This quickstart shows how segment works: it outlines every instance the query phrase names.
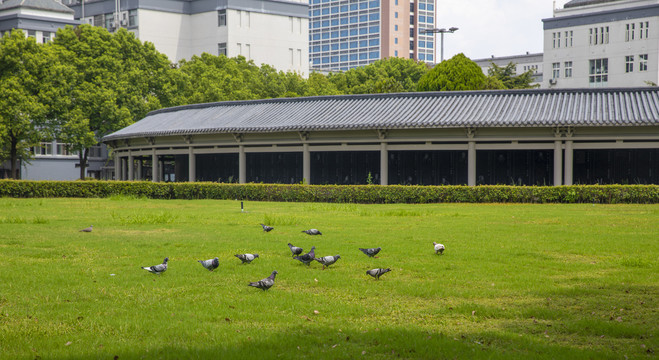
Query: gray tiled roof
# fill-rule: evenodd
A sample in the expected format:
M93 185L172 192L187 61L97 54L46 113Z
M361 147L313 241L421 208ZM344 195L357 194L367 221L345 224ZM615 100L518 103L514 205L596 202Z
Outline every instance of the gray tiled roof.
M67 13L73 14L75 11L57 1L53 0L4 0L0 2L0 11L20 7L51 11Z
M564 8L568 8L582 6L595 4L611 2L620 1L618 0L572 0L570 1L564 5Z
M224 102L182 106L153 111L140 121L105 137L104 141L146 136L187 135L210 133L226 133L382 129L452 128L461 127L543 127L566 126L638 126L659 125L659 88L648 87L633 89L597 89L435 92L332 96Z

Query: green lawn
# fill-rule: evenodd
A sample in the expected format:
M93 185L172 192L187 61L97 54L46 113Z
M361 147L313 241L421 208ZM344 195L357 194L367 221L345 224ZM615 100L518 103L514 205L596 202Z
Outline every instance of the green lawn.
M265 358L387 359L395 357L433 359L454 358L615 359L656 358L659 347L659 205L498 205L494 204L372 205L246 202L243 214L239 201L115 199L0 199L0 359L98 359ZM306 250L315 244L317 256L341 255L341 259L325 271L317 261L308 267L291 258L288 241ZM274 287L265 292L246 285L266 277L274 270L279 271ZM167 255L170 268L162 275L150 274L139 267L159 264ZM261 254L252 264L242 266L234 254L250 252ZM207 271L196 261L219 257L221 266L214 272ZM380 267L393 269L377 281L365 274L366 270ZM383 247L378 258L367 258L358 247ZM447 250L440 256L434 254L432 241L443 243ZM317 227L324 235L310 237L300 231ZM262 221L276 228L268 234L260 230ZM77 232L93 223L93 233Z

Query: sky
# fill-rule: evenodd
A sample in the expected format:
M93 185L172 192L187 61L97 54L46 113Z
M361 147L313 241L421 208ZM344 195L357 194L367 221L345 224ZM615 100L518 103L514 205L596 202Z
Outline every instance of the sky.
M493 55L497 57L543 52L543 26L542 19L552 17L554 0L437 0L437 28L459 27L455 33L448 33L444 35L444 59L448 59L459 53L463 53L472 60L488 58ZM556 7L561 9L568 0L555 0ZM437 57L440 57L440 34L437 34Z

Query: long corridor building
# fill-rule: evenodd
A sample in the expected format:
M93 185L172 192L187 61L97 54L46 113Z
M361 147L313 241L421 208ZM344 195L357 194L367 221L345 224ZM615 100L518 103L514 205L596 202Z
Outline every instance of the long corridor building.
M589 89L440 92L332 96L224 102L183 106L153 111L140 121L104 138L104 142L114 149L116 180L197 181L332 184L373 184L468 185L495 184L537 185L588 184L659 184L659 90L655 87L630 89Z

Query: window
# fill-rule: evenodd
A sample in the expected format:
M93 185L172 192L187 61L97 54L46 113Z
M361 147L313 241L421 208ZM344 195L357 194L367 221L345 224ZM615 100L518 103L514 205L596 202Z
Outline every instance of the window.
M225 43L218 43L218 56L221 55L227 56L227 44Z
M415 18L414 15L410 15L410 25L414 25Z
M601 27L589 28L589 45L594 45L609 44L609 26L603 27L605 26Z
M625 71L626 73L630 73L633 72L634 58L634 56L626 56L625 59Z
M639 39L648 38L649 32L649 22L647 21L645 22L640 22L639 25Z
M589 83L591 87L596 87L605 85L608 81L608 61L607 57L602 59L593 59L589 61Z
M565 47L572 47L573 45L573 31L566 31L564 32L565 38Z
M218 10L218 27L221 26L225 26L227 25L226 18L226 10Z
M40 145L33 148L33 151L35 155L52 155L52 143L50 142L41 142Z
M394 15L395 18L398 18L398 12L395 12Z
M397 57L398 57L398 50L395 50L394 52L394 56Z
M28 30L28 37L36 38L36 31L34 30Z
M395 44L398 44L398 38L395 38L394 41Z
M556 33L557 35L557 48L560 48L561 46L561 33L560 32Z
M635 28L635 24L633 23L629 24L626 24L626 30L625 41L633 41L634 39Z
M639 71L647 71L648 67L648 54L643 54L639 55Z
M410 41L410 48L408 49L413 50L414 50L414 41Z
M130 10L129 13L129 25L130 27L137 26L138 24L137 10Z
M398 25L394 25L394 30L397 31L398 31Z
M552 63L552 79L558 79L560 76L560 63L556 62L558 63Z
M51 33L49 32L44 31L43 33L42 31L42 41L44 44L49 42L51 39Z
M571 78L572 76L572 61L567 61L565 62L564 63L564 72L565 78Z

